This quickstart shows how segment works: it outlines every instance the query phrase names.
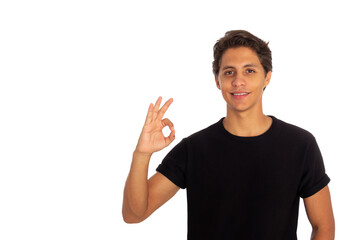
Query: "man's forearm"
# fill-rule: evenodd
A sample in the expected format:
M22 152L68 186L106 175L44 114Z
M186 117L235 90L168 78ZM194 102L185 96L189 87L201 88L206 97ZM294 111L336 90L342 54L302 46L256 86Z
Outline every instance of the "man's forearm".
M148 168L151 155L142 154L135 151L133 154L133 158L129 174L125 185L124 192L123 211L124 219L131 217L136 217L140 218L145 212L147 208L148 204ZM136 216L127 216L131 213Z

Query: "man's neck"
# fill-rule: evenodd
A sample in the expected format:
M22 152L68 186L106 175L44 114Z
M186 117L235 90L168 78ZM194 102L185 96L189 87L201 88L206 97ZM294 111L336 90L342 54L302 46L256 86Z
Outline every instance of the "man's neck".
M262 110L257 112L253 111L254 112L235 112L228 109L226 118L224 119L223 124L225 129L232 134L238 136L247 137L258 136L266 132L270 127L272 123L272 118L263 114Z

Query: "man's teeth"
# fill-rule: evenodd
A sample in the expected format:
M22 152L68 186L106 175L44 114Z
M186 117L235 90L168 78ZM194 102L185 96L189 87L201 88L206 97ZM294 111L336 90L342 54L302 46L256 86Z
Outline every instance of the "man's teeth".
M237 96L249 94L247 93L233 93L233 95Z

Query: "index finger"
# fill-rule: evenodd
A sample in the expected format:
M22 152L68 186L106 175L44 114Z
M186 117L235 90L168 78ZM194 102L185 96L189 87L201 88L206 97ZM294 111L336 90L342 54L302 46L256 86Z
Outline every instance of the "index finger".
M158 114L157 118L159 119L163 119L162 118L169 107L173 101L173 100L171 97L161 108L158 113Z

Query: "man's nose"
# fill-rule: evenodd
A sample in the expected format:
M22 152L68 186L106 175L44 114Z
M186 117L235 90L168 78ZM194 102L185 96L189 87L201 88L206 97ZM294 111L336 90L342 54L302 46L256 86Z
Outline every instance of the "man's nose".
M238 86L245 85L246 85L246 82L244 76L240 75L242 74L237 74L234 78L232 82L232 85L236 87Z

